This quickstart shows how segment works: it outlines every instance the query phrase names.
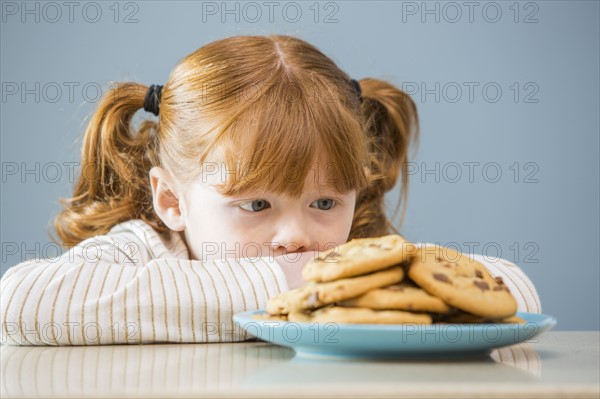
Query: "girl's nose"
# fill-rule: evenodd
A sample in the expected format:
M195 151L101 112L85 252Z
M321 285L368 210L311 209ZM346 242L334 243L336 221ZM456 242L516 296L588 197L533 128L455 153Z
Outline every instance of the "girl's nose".
M287 218L276 226L277 229L273 239L274 251L276 254L280 254L298 252L305 252L313 249L312 235L309 228L301 218Z

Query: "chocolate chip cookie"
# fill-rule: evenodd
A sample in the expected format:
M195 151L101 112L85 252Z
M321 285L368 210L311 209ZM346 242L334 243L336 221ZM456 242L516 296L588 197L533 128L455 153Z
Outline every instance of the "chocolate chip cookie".
M319 256L307 263L303 269L302 275L305 280L316 282L327 282L360 275L384 269L394 265L409 261L412 255L417 249L416 245L405 240L402 236L395 234L379 237L354 239L337 247L321 253Z
M415 313L396 310L375 310L367 308L350 308L334 306L330 306L307 313L305 312L293 312L288 315L288 320L292 322L313 322L324 323L328 322L339 323L378 324L401 324L406 323L431 324L432 320L430 315L423 313Z
M310 282L303 286L293 290L283 292L274 297L269 299L266 305L266 310L269 314L276 315L287 314L294 311L300 311L313 310L335 302L346 300L360 295L372 289L381 287L396 283L402 280L404 276L403 268L398 266L394 266L387 269L368 274L362 276L342 279L330 282L320 283Z
M454 324L456 323L461 324L484 323L511 323L524 324L527 322L520 317L516 316L516 315L504 318L496 319L489 318L478 316L460 311L455 312L451 312L445 315L441 315L435 322L441 324Z
M408 275L414 282L430 294L439 298L451 306L477 316L496 319L509 317L515 315L517 308L516 301L499 276L495 278L489 273L484 265L464 254L447 247L430 245L419 248L416 252L408 269Z
M371 290L358 297L341 302L340 306L359 307L381 310L401 310L422 312L447 313L451 308L439 298L433 296L416 286L405 281L396 284Z

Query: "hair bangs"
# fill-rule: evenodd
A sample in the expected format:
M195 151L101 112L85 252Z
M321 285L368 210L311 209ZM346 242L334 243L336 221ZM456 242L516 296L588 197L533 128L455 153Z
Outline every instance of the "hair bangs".
M304 190L307 177L312 176L316 186L329 188L341 193L362 189L368 180L365 171L369 161L360 154L365 154L366 143L359 119L342 99L334 101L330 93L325 93L326 87L305 84L308 80L296 79L293 83L271 85L264 94L249 102L243 111L218 135L219 141L214 143L220 150L226 170L225 176L218 188L222 195L233 196L246 192L268 192L298 198ZM315 97L324 99L327 94L329 101L315 101Z

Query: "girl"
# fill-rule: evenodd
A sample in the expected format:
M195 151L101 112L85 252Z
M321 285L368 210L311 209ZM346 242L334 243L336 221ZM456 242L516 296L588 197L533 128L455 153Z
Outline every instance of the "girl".
M57 259L29 260L10 268L1 279L1 343L13 345L84 345L132 343L240 341L248 336L233 324L232 315L241 311L264 308L269 297L304 284L299 271L314 254L355 238L377 236L396 232L384 212L384 195L401 179L402 221L405 215L408 150L418 140L418 120L415 104L407 94L386 82L374 79L354 80L315 47L295 37L277 35L269 36L237 36L209 43L178 62L164 87L122 82L103 96L86 129L82 152L82 170L72 198L60 202L65 206L53 224L60 244L69 250ZM494 264L486 263L494 275L501 275L519 302L519 310L541 311L534 287L517 266L503 260ZM141 108L158 116L133 127L132 118Z

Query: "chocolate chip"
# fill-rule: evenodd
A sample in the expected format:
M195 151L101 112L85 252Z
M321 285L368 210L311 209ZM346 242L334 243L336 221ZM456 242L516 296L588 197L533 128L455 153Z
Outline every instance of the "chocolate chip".
M444 260L440 257L436 257L436 261L438 262L442 262Z
M475 270L475 273L476 277L481 278L483 278L483 275L481 271L479 270Z
M494 291L498 291L503 290L503 286L502 285L498 285L494 287L493 290Z
M494 279L496 283L503 285L504 283L502 279L502 277L495 277Z
M433 273L433 276L436 280L441 281L447 283L451 283L450 279L445 274L437 273Z
M484 281L474 281L474 284L483 291L489 290L490 289L488 283Z

